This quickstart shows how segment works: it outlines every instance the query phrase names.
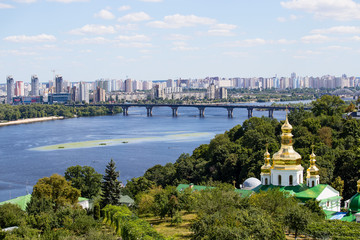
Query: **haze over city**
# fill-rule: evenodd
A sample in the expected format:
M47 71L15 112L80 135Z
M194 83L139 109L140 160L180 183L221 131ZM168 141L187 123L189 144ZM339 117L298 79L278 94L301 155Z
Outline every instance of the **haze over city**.
M37 74L42 82L53 78L53 70L63 75L67 81L93 81L100 78L107 78L149 80L159 80L173 78L203 78L207 76L238 77L255 77L289 76L293 71L302 76L320 76L328 74L339 76L345 73L349 76L359 76L358 59L360 55L360 29L359 25L360 7L359 1L349 0L320 1L304 0L294 0L272 1L265 0L251 1L230 0L226 1L204 0L191 1L187 0L127 0L119 1L53 0L1 0L0 5L0 83L6 83L6 76L11 75L18 81L29 81L32 74Z

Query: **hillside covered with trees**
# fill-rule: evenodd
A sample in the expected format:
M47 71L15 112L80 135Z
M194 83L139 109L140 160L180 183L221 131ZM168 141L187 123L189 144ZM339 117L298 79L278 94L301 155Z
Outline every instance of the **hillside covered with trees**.
M266 144L268 144L271 155L280 149L281 122L274 119L254 117L245 121L242 125L238 125L223 134L216 135L209 144L204 144L196 148L192 154L183 154L173 163L169 163L163 166L157 165L147 170L142 177L134 178L127 183L127 188L133 197L140 191L145 191L144 187L154 184L164 187L169 185L176 186L180 183L192 183L200 185L210 185L214 182L232 183L236 181L237 186L250 177L259 178ZM288 118L293 127L294 143L294 149L302 155L302 165L306 171L309 165L309 157L313 145L317 161L316 163L320 169L320 178L322 183L330 184L342 193L343 199L348 199L355 193L356 183L360 175L360 122L350 117L343 117L343 113L348 109L353 109L353 104L348 105L338 97L326 95L314 102L312 111L306 111L302 109L290 112Z

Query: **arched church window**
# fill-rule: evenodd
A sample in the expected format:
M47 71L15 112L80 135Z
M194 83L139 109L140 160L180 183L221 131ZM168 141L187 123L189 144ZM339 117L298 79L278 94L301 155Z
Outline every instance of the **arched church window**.
M278 185L281 185L281 175L278 175Z
M289 185L291 185L292 187L293 183L293 176L291 174L289 177Z
M316 182L312 181L312 187L314 187L315 183Z
M269 179L265 178L265 185L268 185L268 180Z

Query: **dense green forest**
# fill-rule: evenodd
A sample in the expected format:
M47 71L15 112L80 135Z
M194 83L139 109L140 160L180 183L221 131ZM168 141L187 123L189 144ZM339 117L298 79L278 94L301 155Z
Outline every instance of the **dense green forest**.
M181 183L210 184L217 181L231 183L235 180L238 186L246 179L250 177L259 177L266 145L268 142L271 155L280 149L281 122L274 119L254 117L245 121L242 125L238 125L223 134L218 135L208 144L204 144L196 148L192 154L183 154L173 163L169 163L164 166L156 165L146 171L143 177L131 179L127 185L133 197L137 194L139 183L150 181L157 185L165 187L169 185L175 186ZM301 109L290 112L288 118L293 127L294 143L295 150L301 154L303 168L307 169L309 165L309 158L312 144L317 158L316 164L320 167L320 178L322 183L331 184L341 191L345 200L350 198L355 193L356 183L360 175L360 122L350 117L343 117L343 112L355 109L353 104L348 105L338 97L326 95L319 99L314 101L312 111L306 111Z
M52 105L42 104L20 105L16 105L0 104L0 121L2 120L11 121L20 119L33 118L45 117L54 116L62 116L68 118L76 116L80 117L85 116L96 116L114 114L119 113L123 110L119 107L107 108L103 106L89 106L78 107L68 106L57 104Z

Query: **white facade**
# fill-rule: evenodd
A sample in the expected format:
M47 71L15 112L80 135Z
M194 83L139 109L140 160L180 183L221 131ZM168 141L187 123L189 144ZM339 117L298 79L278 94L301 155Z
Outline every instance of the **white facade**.
M328 184L325 189L320 193L316 199L318 201L320 201L320 205L324 210L335 211L339 212L340 210L340 205L341 197L339 197L339 192L330 186Z
M262 174L261 177L261 184L264 185L270 185L271 183L271 176L268 174Z
M278 170L272 169L271 172L271 183L272 185L281 186L293 186L301 184L303 180L303 170Z
M319 175L315 175L317 176L312 176L308 178L307 179L307 186L309 187L313 187L319 184L320 184L320 179Z

